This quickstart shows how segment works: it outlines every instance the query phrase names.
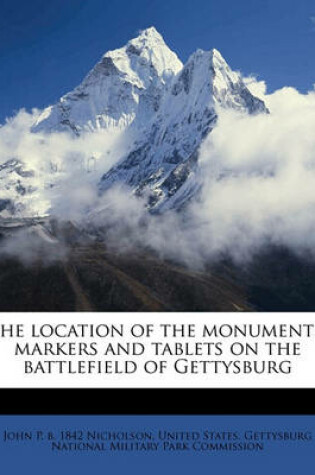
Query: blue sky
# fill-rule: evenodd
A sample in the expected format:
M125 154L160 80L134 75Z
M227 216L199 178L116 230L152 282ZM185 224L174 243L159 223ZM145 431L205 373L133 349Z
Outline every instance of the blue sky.
M122 46L140 30L153 25L160 31L171 48L175 50L184 62L196 48L210 49L214 47L218 48L231 66L247 74L254 73L266 81L270 91L289 84L303 91L310 89L315 81L315 0L135 0L44 0L1 0L0 9L0 121L22 107L30 108L37 107L41 108L54 102L62 95L77 85L105 51Z

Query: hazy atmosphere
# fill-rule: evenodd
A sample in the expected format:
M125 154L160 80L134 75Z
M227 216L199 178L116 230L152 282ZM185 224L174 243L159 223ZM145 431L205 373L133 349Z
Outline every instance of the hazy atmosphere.
M221 110L218 124L201 147L199 173L203 188L197 200L188 206L183 215L171 210L160 216L148 216L144 200L132 196L127 186L118 186L103 195L98 194L96 185L101 175L109 170L126 152L131 139L128 134L102 130L92 134L87 133L77 138L65 133L35 134L30 131L36 119L38 112L31 114L21 111L0 129L0 144L1 164L13 156L26 163L28 168L38 170L32 184L38 189L27 201L28 211L37 215L50 213L56 218L73 220L83 225L106 225L108 220L112 227L109 236L116 245L129 248L133 244L149 245L164 256L177 258L191 265L202 265L202 260L227 251L237 260L247 259L262 245L268 243L288 245L297 252L309 251L313 253L314 244L315 184L315 135L315 92L303 94L293 88L285 87L268 96L264 82L258 82L248 77L247 82L251 91L263 98L271 114L248 116L232 111ZM55 171L54 180L59 178L58 187L46 188L45 177L53 163ZM127 236L122 232L127 224Z

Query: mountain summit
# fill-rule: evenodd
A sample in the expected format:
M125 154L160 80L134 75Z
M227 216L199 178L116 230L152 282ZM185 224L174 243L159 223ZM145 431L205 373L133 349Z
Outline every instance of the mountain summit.
M106 53L84 79L80 85L60 99L58 103L45 109L32 128L33 133L42 132L48 135L52 132L68 132L74 137L97 131L114 130L120 135L129 130L127 152L122 152L123 156L118 156L118 162L104 174L100 168L96 181L101 194L116 184L126 184L135 195L146 196L147 206L152 212L161 212L169 208L180 209L199 191L201 184L198 174L199 149L204 140L215 126L221 109L232 109L245 114L268 113L264 102L251 94L239 73L233 71L216 48L209 51L198 50L192 54L184 66L177 56L166 44L155 28L151 27L143 31L123 47ZM17 209L22 213L29 196L36 191L36 173L30 170L21 177L22 163L14 161L17 165L13 169L10 161L0 169L0 182L5 183L5 195L0 196L0 215L3 210L7 213ZM56 166L48 166L50 175L45 178L45 188L58 183ZM42 214L43 206L39 206L37 213ZM91 157L95 160L91 149ZM35 203L41 202L36 198Z
M126 46L116 50L107 52L88 74L80 85L71 92L62 97L57 104L46 109L40 117L33 131L49 131L71 130L77 134L83 131L91 131L101 128L115 127L124 128L136 121L138 126L145 125L159 108L162 97L173 77L184 67L176 54L171 51L155 28L152 27L142 31L138 37L128 42Z

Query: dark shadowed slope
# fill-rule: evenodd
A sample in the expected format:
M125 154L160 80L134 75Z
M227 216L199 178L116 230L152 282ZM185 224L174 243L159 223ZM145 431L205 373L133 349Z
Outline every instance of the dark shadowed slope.
M129 256L107 253L103 245L91 245L75 247L66 258L48 266L39 261L27 266L11 259L2 260L0 267L0 311L171 311L242 311L250 309L244 294L240 288L217 276L193 272L186 269L143 254Z
M104 242L97 242L84 234L72 223L59 223L48 220L33 220L18 222L11 221L0 226L0 311L150 311L154 312L173 311L227 312L244 311L315 311L315 260L295 255L283 248L266 247L245 266L237 266L227 259L218 263L210 263L205 271L199 272L173 262L160 259L147 249L139 249L124 253L116 252L107 248ZM8 243L15 246L24 260L28 256L28 264L23 264L19 258L10 257L4 251ZM35 253L30 260L30 243L35 245Z

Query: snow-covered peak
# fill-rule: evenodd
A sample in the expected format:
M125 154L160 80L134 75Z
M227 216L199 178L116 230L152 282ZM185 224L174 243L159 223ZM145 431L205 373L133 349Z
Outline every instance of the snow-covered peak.
M153 26L141 32L139 36L129 41L126 46L106 53L103 57L100 63L106 63L110 57L118 71L124 74L139 87L149 87L154 80L160 81L164 84L166 83L183 68L183 65L177 56L166 44L163 38Z
M157 47L164 47L168 48L161 34L157 31L155 27L151 27L140 31L138 36L132 39L128 42L127 47L131 45L139 51L143 50L144 48L148 48L153 49Z
M182 69L183 65L175 53L171 51L155 28L152 27L141 32L139 36L131 40L124 47L105 53L101 59L88 74L80 85L71 92L62 97L56 105L45 110L34 127L34 131L71 130L77 134L82 131L113 127L125 128L135 122L137 126L141 127L149 121L159 108L161 99L175 75Z
M145 29L141 30L140 29L139 36L136 38L131 40L130 42L134 42L139 40L141 41L148 38L154 41L156 41L155 40L164 42L164 40L162 36L157 30L154 26L152 26Z
M177 96L182 92L186 94L190 99L185 101L185 107L186 109L190 101L194 100L194 109L198 105L198 109L206 107L219 106L225 108L231 108L250 113L268 111L262 101L250 94L240 74L231 69L219 51L215 49L209 51L199 50L192 54L175 83L172 90L173 96Z
M167 46L162 36L154 27L150 27L150 28L143 30L137 38L135 38L128 42L126 49L128 53L133 53L147 59L147 61L150 61L155 68L159 76L162 76L166 73L171 73L171 75L177 74L183 67L183 65L176 54Z

